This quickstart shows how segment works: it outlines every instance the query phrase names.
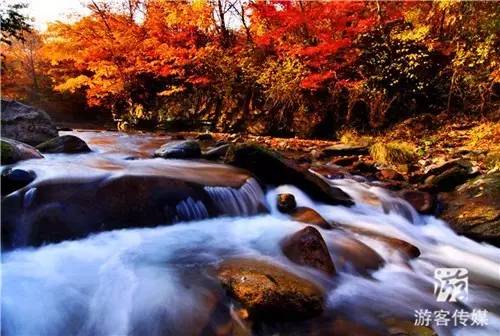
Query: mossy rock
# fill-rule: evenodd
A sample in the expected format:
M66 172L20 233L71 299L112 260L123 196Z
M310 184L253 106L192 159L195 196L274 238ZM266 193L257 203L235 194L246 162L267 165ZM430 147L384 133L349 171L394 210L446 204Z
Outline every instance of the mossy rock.
M19 161L29 159L44 158L38 151L38 150L29 145L11 139L3 138L0 141L1 151L1 155L0 160L2 165L13 164Z
M488 242L500 247L500 171L496 171L476 178L466 183L458 188L453 192L441 194L440 198L444 208L441 217L448 222L453 229L458 233L480 241Z
M280 153L255 144L238 144L230 148L225 158L226 163L248 170L254 174L261 182L271 185L275 185L292 184L302 189L312 197L319 201L331 204L336 204L349 206L353 204L351 198L344 192L340 189L332 186L323 178L296 164L292 161L284 157Z
M64 153L69 154L82 153L86 153L91 151L87 144L81 139L75 136L71 135L65 135L51 139L36 146L37 149L43 153Z

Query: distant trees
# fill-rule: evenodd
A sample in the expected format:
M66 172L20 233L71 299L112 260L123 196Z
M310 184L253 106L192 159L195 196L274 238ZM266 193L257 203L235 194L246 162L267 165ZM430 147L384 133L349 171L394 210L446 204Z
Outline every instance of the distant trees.
M212 122L216 129L305 136L330 134L346 122L361 128L383 127L395 121L418 113L461 110L484 113L498 109L498 89L500 77L498 53L499 10L495 3L445 1L429 2L299 1L205 0L178 1L156 0L93 0L87 2L91 14L74 23L53 23L41 37L44 71L57 91L84 94L88 105L110 112L126 126L151 127L177 120L203 120Z

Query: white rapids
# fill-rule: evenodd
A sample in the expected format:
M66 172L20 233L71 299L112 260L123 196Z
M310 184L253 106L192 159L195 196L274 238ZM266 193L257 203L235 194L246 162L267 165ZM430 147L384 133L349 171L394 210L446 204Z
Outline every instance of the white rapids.
M222 260L232 257L248 256L279 264L323 285L328 291L325 317L341 315L357 323L377 329L390 317L414 322L416 311L421 309L453 311L462 309L466 311L488 310L487 322L485 326L449 327L431 326L440 335L500 335L500 249L456 235L444 222L433 217L419 215L404 200L396 199L383 189L350 180L334 180L334 184L352 196L356 203L354 207L331 206L314 202L302 191L292 186L281 186L263 193L258 184L251 183L242 191L212 188L207 191L229 215L239 214L252 215L244 217L223 217L144 229L126 229L96 234L84 239L32 248L17 249L2 255L2 282L1 325L2 335L200 335L210 321L213 308L213 291L221 289L210 270ZM310 269L293 264L281 253L280 240L306 226L290 219L276 210L275 201L277 193L293 192L299 205L313 208L329 221L334 221L346 229L359 228L404 240L419 248L421 255L409 261L388 245L367 235L353 233L357 238L380 254L385 262L384 266L368 276L344 270L334 278L327 278ZM469 299L461 303L438 303L433 293L434 270L439 267L465 267L469 273ZM252 198L264 197L270 213L265 215L253 215ZM327 243L338 237L338 231L318 229ZM197 210L193 218L204 218L203 210Z

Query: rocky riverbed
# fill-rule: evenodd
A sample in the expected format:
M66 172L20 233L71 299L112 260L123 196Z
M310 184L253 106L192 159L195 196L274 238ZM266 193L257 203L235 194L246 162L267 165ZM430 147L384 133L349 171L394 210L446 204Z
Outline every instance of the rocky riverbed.
M500 331L500 287L498 239L498 171L486 168L466 155L404 171L375 163L367 146L330 142L200 133L123 133L107 131L76 130L62 132L34 147L11 139L2 139L2 154L18 153L2 163L2 332L6 335L128 334L171 335L497 335ZM441 268L465 268L469 277L468 296L455 302L438 302L434 296L435 270ZM486 312L489 320L467 325L457 324L417 323L420 310L442 311Z

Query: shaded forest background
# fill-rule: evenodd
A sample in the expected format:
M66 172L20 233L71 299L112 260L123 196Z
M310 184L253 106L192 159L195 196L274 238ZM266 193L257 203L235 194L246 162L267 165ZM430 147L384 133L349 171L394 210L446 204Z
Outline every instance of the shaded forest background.
M341 128L354 128L361 132L382 129L415 115L446 113L498 118L500 87L499 47L500 9L497 2L461 2L457 1L411 2L360 1L356 2L212 0L175 1L153 0L129 0L99 1L87 1L91 14L70 22L54 22L42 33L25 24L12 31L2 30L2 96L40 106L63 119L116 121L120 129L139 128L199 127L203 125L215 131L309 137L331 137ZM21 8L17 6L2 10L2 24Z

